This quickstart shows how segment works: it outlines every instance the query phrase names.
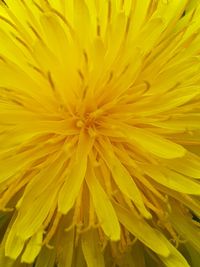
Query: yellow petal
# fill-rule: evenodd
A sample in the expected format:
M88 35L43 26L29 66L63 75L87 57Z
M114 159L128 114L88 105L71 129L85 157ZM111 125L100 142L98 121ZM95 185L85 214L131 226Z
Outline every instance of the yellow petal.
M119 266L120 267L127 267L125 266L132 267L146 267L145 260L145 252L144 248L140 242L138 240L133 246L133 247L123 254L123 256L118 259L117 258L117 263ZM149 260L148 262L148 267L158 267L156 266L151 266ZM155 262L154 263L155 265Z
M0 266L13 267L13 266L15 262L15 260L12 260L12 259L5 256L5 253L4 248L1 244L0 251Z
M1 41L0 46L0 54L3 55L7 55L5 56L13 60L20 65L25 65L25 59L24 55L22 51L10 37L6 32L1 29L0 30L0 37Z
M54 162L48 162L51 164L46 168L45 168L39 172L29 184L25 190L23 197L22 195L22 200L19 207L18 215L16 221L16 227L15 229L16 233L24 239L28 239L38 231L41 227L44 221L48 215L51 209L54 208L55 210L55 204L57 200L57 196L59 189L58 179L58 175L60 168L62 168L64 162L63 160L64 154L63 157L53 157ZM44 179L44 177L48 177L48 180ZM31 210L30 207L30 202L31 204ZM45 183L42 185L43 181Z
M6 241L5 246L5 256L7 256L11 258L11 259L15 259L19 256L23 249L25 242L21 237L16 236L16 232L11 229Z
M62 236L60 236L58 241L59 253L57 256L58 258L58 267L71 267L73 258L74 246L74 229L71 230L67 232L63 233L62 232Z
M87 159L93 143L93 139L89 137L86 133L82 132L81 132L79 140L79 144L77 150L77 156L74 162L70 172L66 179L66 180L59 194L58 203L58 208L60 212L66 214L72 207L73 206L78 195L82 185L82 183L85 177L87 166Z
M168 169L169 168L170 168L178 172L193 178L200 179L200 158L194 154L189 152L180 160L176 159L175 159L172 161L167 162Z
M44 246L41 251L37 259L36 260L35 267L54 267L55 265L56 251L54 249L52 250Z
M34 200L34 202L29 202L27 203L29 208L30 203L31 203L31 210L29 211L30 207L27 211L27 205L21 205L22 209L21 211L19 207L19 214L16 220L17 224L17 229L15 229L15 230L19 236L20 235L23 239L27 239L37 232L42 225L42 224L47 217L49 213L51 208L54 207L54 204L56 200L56 197L58 189L54 191L52 187L46 190L41 196ZM24 197L23 202L27 201Z
M165 265L167 267L190 267L186 260L185 259L177 249L162 235L159 231L155 230L157 234L164 243L165 241L165 243L168 248L170 252L169 256L168 257L164 257L159 255L159 257Z
M152 125L166 129L170 129L176 131L184 131L188 130L189 131L198 130L200 129L200 125L199 123L200 119L200 115L198 114L191 114L188 116L183 116L176 118L173 119L173 118L166 121L161 121L150 123Z
M74 259L73 264L74 267L86 267L86 263L84 257L81 244L79 243L77 247L76 252Z
M51 14L43 14L40 19L45 35L46 42L52 53L57 56L60 62L63 62L63 57L64 53L63 53L66 49L65 43L66 45L67 41L67 37L64 31L64 29L59 22L58 17L55 16L57 15ZM59 40L59 42L56 41Z
M158 4L157 11L155 12L155 16L161 16L164 18L165 22L168 26L169 28L169 26L172 21L176 21L183 12L185 8L187 3L188 3L188 0L175 0L177 1L169 0L162 0L164 1L159 1ZM172 23L171 25L173 25Z
M51 94L46 94L41 85L38 81L34 81L31 76L31 72L30 70L28 74L18 66L17 67L14 63L10 62L5 63L0 61L0 69L1 83L1 87L6 88L17 88L17 92L20 94L27 96L31 99L32 98L35 102L40 104L40 108L42 107L47 110L51 112L54 110L54 106L52 106L52 99ZM40 94L38 94L38 90L40 90ZM30 88L27 91L26 88ZM12 77L12 79L9 78Z
M125 209L118 204L115 204L114 206L117 213L117 215L120 221L125 227L129 232L130 232L143 243L152 250L156 253L165 257L169 256L170 252L166 243L158 234L155 229L155 228L152 227L142 219L130 212Z
M141 29L145 22L146 16L149 14L147 14L149 6L150 6L150 1L148 0L142 0L140 1L136 1L132 3L132 9L131 20L130 27L131 35L133 36L137 36L139 33Z
M122 132L128 139L134 142L145 150L159 157L168 159L172 158L176 158L183 157L185 154L186 150L180 145L173 142L169 140L144 129L125 126Z
M191 267L199 267L199 252L194 249L190 244L186 244L186 248L190 256L191 262L191 264L192 262Z
M51 121L46 120L46 121L39 120L35 121L33 120L31 124L24 124L22 120L21 123L18 123L17 128L18 129L23 132L28 134L34 132L35 134L52 133L64 135L74 135L78 133L78 131L77 130L72 128L73 122L74 121L70 119L68 120L61 120L57 121L49 120Z
M134 47L139 47L144 54L145 54L152 50L153 47L155 46L156 42L159 42L160 36L165 26L163 21L162 17L158 17L156 18L152 18L149 22L145 24L145 26L141 32L140 30L140 33L135 41L136 42L133 42ZM131 34L130 37L132 38Z
M39 253L41 249L42 245L43 231L40 231L35 234L35 236L34 234L28 242L22 256L21 261L27 263L32 263L35 259Z
M184 215L180 210L180 207L173 203L172 206L172 213L170 214L170 218L175 228L178 232L179 233L195 247L197 251L200 251L200 233L199 228L195 225L193 223L192 218L189 218Z
M93 230L90 230L86 233L84 233L81 240L82 240L82 248L85 259L88 267L103 267L105 266L104 262L104 258L102 252L101 247L99 243L99 239L98 234L96 230L92 229Z
M155 166L146 164L142 164L141 166L146 174L158 183L159 183L165 186L178 192L189 194L199 195L200 193L200 184L197 182L180 174L170 170L166 168L160 168L159 166Z
M199 90L198 86L190 86L180 87L180 88L176 85L181 78L181 77L186 75L185 70L187 70L187 75L191 75L195 72L199 72L199 58L198 60L195 58L188 63L188 60L184 65L182 62L177 66L172 67L168 70L163 71L163 73L160 73L153 83L150 90L153 96L146 97L142 100L137 103L132 104L132 108L135 112L141 116L150 116L169 111L175 108L185 104L199 95ZM177 69L178 67L179 71L180 78L177 76L173 83L169 79ZM175 87L174 91L169 89ZM154 105L149 105L149 103L154 103ZM164 92L168 90L170 92ZM159 81L162 80L162 83Z
M104 150L101 150L101 156L104 158L108 168L109 168L112 174L113 178L121 191L136 204L137 208L139 209L143 216L147 218L151 218L151 215L147 210L144 204L139 190L133 179L127 170L122 164L112 151L112 148L107 143L102 140L101 139L101 144L104 148Z
M87 173L86 180L88 186L91 194L95 210L95 211L100 222L101 226L105 233L111 240L115 241L120 239L120 228L117 216L111 203L108 197L96 177L94 171L93 171L91 166L89 166L89 169Z
M85 4L85 0L73 0L74 4L74 25L77 30L78 28L78 36L80 39L80 44L85 48L86 44L87 46L91 36L91 30L90 32L91 27L90 20L90 16L88 8L86 2ZM87 32L86 30L87 28Z
M155 186L154 183L152 183L158 190L166 195L172 196L175 199L179 202L183 204L196 214L196 215L200 217L200 211L199 206L200 208L200 203L195 197L195 196L190 195L181 193L164 186L158 183L157 182Z

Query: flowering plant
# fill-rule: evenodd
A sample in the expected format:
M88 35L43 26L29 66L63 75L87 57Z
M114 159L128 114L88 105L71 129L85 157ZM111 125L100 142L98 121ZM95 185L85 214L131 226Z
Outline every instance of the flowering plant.
M0 223L1 229L0 266L13 267L33 266L38 267L95 267L133 267L158 266L177 267L198 266L200 246L200 236L198 219L200 212L200 152L199 148L200 140L200 3L195 0L6 0L0 3Z

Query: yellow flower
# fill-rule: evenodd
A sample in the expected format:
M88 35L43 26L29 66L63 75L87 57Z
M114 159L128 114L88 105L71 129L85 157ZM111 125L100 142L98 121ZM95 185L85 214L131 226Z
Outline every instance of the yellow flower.
M197 267L200 249L200 235L198 219L200 212L200 148L200 3L196 0L5 0L0 3L0 224L1 228L0 267L21 267L25 266L46 267L146 267L185 267L190 266Z

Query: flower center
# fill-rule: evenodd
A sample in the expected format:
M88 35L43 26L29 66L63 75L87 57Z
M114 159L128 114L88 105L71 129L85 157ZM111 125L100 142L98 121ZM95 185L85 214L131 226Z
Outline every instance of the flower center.
M79 128L86 128L84 129L89 130L91 128L95 129L98 124L99 124L99 120L104 114L105 111L101 108L99 108L94 111L85 113L83 116L79 116L77 120L76 125Z
M84 118L78 120L76 124L78 128L83 128L83 127L87 129L95 125L95 118L91 118L93 117L89 115L91 114L86 115Z

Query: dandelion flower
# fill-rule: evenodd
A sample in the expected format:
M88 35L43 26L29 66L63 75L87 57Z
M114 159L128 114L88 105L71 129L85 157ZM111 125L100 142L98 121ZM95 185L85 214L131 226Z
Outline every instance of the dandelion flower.
M200 148L200 5L199 1L177 0L5 0L0 3L0 229L1 233L0 266L9 267L95 267L154 267L158 266L177 267L197 266L200 252L200 235L198 218L200 214Z

